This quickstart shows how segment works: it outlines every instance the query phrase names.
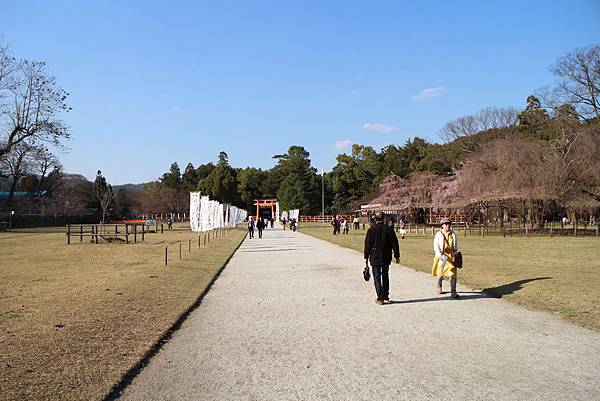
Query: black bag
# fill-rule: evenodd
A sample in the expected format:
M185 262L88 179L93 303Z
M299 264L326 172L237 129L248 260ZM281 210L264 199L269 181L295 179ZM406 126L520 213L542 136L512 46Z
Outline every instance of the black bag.
M369 281L370 279L370 273L369 268L370 267L366 266L363 271L363 277L365 281Z
M456 268L461 269L463 266L463 259L462 254L460 251L455 254L453 263Z

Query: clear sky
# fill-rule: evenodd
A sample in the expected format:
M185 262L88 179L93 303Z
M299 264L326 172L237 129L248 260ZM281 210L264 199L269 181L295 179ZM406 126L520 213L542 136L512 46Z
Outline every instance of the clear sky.
M0 33L18 57L45 60L61 86L70 93L69 104L74 110L63 117L72 129L71 151L60 156L67 172L80 173L91 179L100 168L112 184L137 183L156 179L176 160L183 169L189 161L196 165L216 160L220 150L227 151L233 167L273 167L272 155L284 153L290 145L303 145L310 153L314 167L331 170L339 153L348 152L350 142L380 147L389 144L400 144L417 135L439 143L438 130L448 121L488 106L524 106L527 95L554 81L547 68L559 57L578 47L600 43L600 0L540 1L234 1L26 1L0 0Z

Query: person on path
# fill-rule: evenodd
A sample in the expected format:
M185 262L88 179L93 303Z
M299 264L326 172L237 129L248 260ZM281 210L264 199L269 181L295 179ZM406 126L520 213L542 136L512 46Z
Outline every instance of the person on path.
M256 224L256 227L258 231L259 238L262 238L262 233L265 226L264 222L262 218L259 218Z
M284 216L281 221L282 221L283 229L284 231L286 227L286 219Z
M248 222L248 224L249 238L252 239L254 238L254 230L255 224L252 216L250 216Z
M395 259L395 263L399 263L400 253L398 240L393 230L388 227L384 222L384 212L377 212L375 215L375 223L369 228L365 237L364 249L365 267L368 268L370 261L371 265L374 283L377 296L375 303L379 305L383 305L385 300L389 300L389 269L392 259L392 252Z
M457 236L451 227L451 219L445 218L440 221L441 228L436 234L433 241L433 246L435 255L433 260L432 275L437 277L437 283L436 290L438 294L443 294L442 285L443 280L449 280L451 288L451 298L459 298L456 288L457 280L457 269L453 264L455 256L459 249L458 246Z
M349 234L349 231L350 225L348 220L344 219L343 222L343 234Z
M168 228L168 230L172 230L172 226L173 222L171 216L169 216L166 221Z

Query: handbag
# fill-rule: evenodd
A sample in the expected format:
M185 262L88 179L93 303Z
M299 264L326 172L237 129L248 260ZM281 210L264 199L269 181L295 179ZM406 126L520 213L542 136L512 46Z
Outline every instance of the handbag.
M369 281L370 279L370 273L369 268L370 267L366 266L363 271L363 277L365 281Z
M463 265L463 260L462 253L459 251L455 254L453 262L454 266L458 268L458 269L462 269Z

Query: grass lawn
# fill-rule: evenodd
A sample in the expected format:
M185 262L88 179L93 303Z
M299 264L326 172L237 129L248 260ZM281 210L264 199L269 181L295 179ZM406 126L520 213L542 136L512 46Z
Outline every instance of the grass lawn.
M246 232L244 228L234 229L198 248L198 235L183 226L175 226L173 231L146 235L146 243L128 244L103 243L97 245L75 239L72 245L67 245L64 230L59 232L37 231L0 233L0 392L2 400L58 400L99 400L105 397L126 372L140 360L151 347L196 300L240 243ZM165 246L169 248L169 265L164 267ZM182 260L178 259L180 241L183 245ZM188 242L191 238L192 246L188 253Z
M459 244L464 257L464 268L459 271L459 282L471 288L482 290L532 309L540 309L560 314L563 318L593 330L600 331L600 258L600 238L590 237L584 238L562 237L515 237L489 236L484 238L476 236L463 237L461 233L458 238ZM430 273L433 255L432 244L433 237L429 234L412 234L400 240L401 256L401 264L422 272ZM332 235L330 227L305 226L301 226L301 232L362 252L363 248L365 231L351 232L347 235Z

